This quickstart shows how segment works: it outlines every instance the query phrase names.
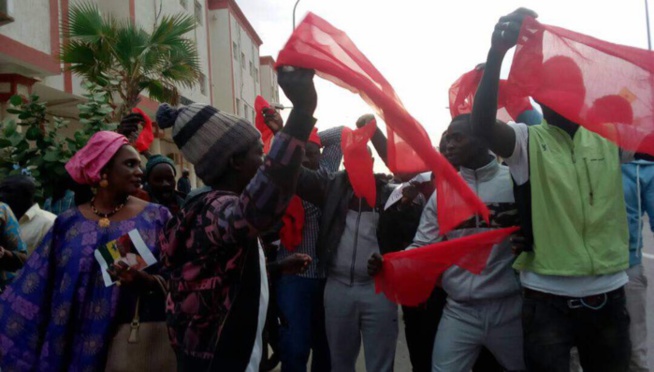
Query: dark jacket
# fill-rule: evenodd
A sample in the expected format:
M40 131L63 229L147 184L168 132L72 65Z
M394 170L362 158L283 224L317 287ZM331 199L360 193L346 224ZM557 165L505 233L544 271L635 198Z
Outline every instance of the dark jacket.
M317 245L318 269L325 272L339 244L344 231L347 214L353 199L358 200L355 196L347 175L346 171L331 173L323 170L312 171L302 167L297 186L297 196L321 208L322 214L320 229ZM399 210L398 203L384 212L384 207L394 187L381 177L376 175L377 199L374 209L380 216L380 221L384 220L384 214L390 211L394 213L396 218L403 216L408 220L415 220L420 218L422 207L417 205ZM387 253L391 244L384 244L386 235L381 234L378 225L377 238L380 243L380 253ZM399 247L391 250L400 250L405 247Z
M185 198L191 191L191 183L188 177L182 177L178 180L177 185L177 189Z

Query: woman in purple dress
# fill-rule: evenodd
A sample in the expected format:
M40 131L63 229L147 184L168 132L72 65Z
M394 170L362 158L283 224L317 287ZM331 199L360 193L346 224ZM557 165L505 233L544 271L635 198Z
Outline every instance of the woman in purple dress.
M103 371L107 365L107 353L114 343L127 343L127 339L113 339L119 326L131 323L139 302L140 323L164 321L165 280L156 275L156 264L143 271L132 269L123 262L111 266L108 270L116 285L105 287L100 266L94 257L94 250L134 230L138 232L154 256L158 257L157 237L170 217L168 209L129 196L140 187L142 175L139 155L124 136L111 132L99 132L94 135L86 146L76 154L65 167L76 182L94 187L98 189L90 202L62 213L42 243L29 258L24 268L0 299L0 366L3 371ZM173 356L171 369L175 368Z

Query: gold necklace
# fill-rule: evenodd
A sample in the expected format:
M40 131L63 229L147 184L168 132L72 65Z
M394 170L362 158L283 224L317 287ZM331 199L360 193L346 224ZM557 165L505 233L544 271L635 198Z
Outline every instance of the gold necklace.
M97 210L95 206L95 197L92 198L90 204L92 212L100 218L98 221L98 226L102 228L110 227L110 222L109 218L111 217L121 210L126 204L129 198L129 195L123 202L114 208L111 212L107 213L102 213Z

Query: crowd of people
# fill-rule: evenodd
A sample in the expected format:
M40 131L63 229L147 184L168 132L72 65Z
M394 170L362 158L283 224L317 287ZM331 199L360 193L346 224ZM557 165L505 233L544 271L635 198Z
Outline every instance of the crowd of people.
M248 121L203 104L174 107L163 103L155 114L160 129L172 128L172 138L205 186L192 190L188 169L178 178L175 163L165 156L152 155L142 167L140 154L130 142L143 119L138 113L126 116L116 132L98 132L66 165L67 174L41 209L34 180L28 175L6 177L0 184L0 367L2 371L267 371L278 357L283 372L314 371L354 372L362 344L367 372L393 371L400 323L398 304L375 290L375 277L384 270L384 255L502 228L520 226L519 232L493 246L483 271L478 275L454 264L445 271L427 301L418 306L402 306L405 333L413 371L647 371L646 286L642 260L643 213L653 219L652 156L623 150L541 102L542 114L530 110L516 123L505 124L497 119L501 64L508 50L516 45L522 21L537 14L521 8L498 21L471 112L454 117L441 138L439 150L490 211L488 221L476 215L443 235L439 226L437 192L431 175L374 175L375 203L356 193L349 169L341 170L343 126L319 131L314 116L318 99L311 70L284 66L278 70L278 83L294 107L285 123L273 108L259 112L274 138L266 155L261 133ZM387 138L377 127L370 141L381 161L388 162ZM360 130L375 125L375 116L366 113L353 124ZM574 77L561 74L549 84L563 84Z

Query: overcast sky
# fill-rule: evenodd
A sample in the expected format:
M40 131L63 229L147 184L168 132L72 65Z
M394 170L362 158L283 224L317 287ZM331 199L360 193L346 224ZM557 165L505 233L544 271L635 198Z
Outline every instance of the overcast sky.
M530 8L539 13L539 22L566 28L612 42L647 48L647 39L644 0L550 0L546 1L526 0L444 0L300 0L296 15L298 24L310 10L346 33L393 86L409 112L426 128L435 144L450 121L447 96L448 87L461 75L485 60L493 27L499 17L521 6ZM259 54L276 56L292 32L292 13L295 0L236 0L264 42ZM359 97L317 77L318 107L316 115L320 129L341 125L353 127L357 116L372 111ZM508 76L510 59L507 55L503 71Z

